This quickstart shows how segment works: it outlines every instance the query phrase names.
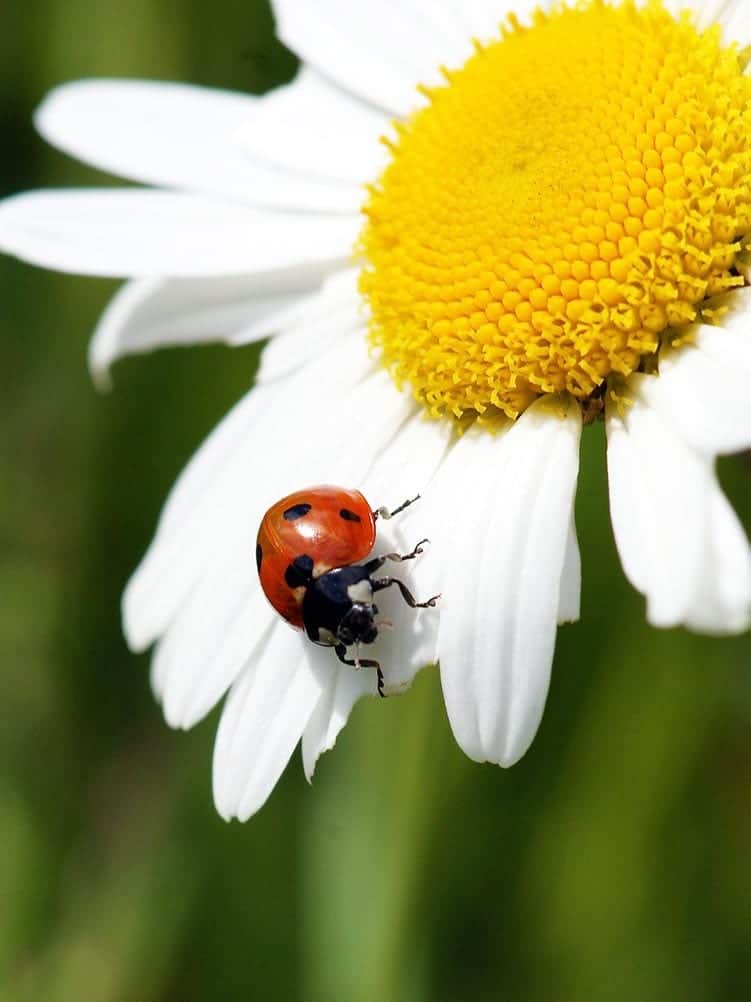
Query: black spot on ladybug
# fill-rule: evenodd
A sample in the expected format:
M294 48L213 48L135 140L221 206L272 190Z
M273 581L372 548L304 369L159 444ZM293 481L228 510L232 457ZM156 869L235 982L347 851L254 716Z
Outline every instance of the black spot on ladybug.
M283 518L287 521L293 521L305 516L310 511L312 506L308 503L301 503L286 509L283 513Z
M263 552L261 544L257 542L256 549L256 562L258 571L260 571L263 556Z
M340 517L346 521L357 522L357 523L361 522L361 517L356 513L346 508L342 508L339 513Z
M293 589L304 586L310 583L314 564L313 560L309 555L305 554L295 558L288 566L285 572L285 580L288 586Z

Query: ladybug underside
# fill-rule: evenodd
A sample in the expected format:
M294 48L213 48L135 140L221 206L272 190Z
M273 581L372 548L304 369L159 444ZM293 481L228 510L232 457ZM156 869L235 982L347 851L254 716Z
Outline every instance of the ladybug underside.
M379 663L373 660L360 658L358 652L354 659L346 658L346 648L373 643L378 635L379 622L375 619L379 611L373 600L374 593L394 585L411 608L434 607L437 596L425 602L419 603L401 580L387 576L376 578L375 574L387 560L402 561L413 559L422 552L423 539L410 553L403 555L392 553L377 557L362 564L347 565L327 571L318 577L310 576L305 583L302 604L303 626L308 637L316 644L334 647L335 652L343 663L357 667L373 667L377 669L379 694L383 695L384 678ZM301 563L307 565L307 561L298 559L292 565L292 574L299 574Z

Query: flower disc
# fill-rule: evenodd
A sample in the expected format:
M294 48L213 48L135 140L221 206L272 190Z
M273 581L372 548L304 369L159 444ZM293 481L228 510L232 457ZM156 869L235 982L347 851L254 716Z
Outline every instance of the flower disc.
M687 14L676 19L659 3L613 5L595 1L536 13L528 29L512 18L496 42L480 47L461 69L445 73L447 84L425 92L429 103L399 127L389 166L370 191L360 249L366 260L360 284L371 310L371 338L397 383L406 383L433 415L502 412L514 418L538 395L565 391L584 401L612 374L630 375L675 329L694 321L705 300L743 282L734 267L743 236L751 229L751 82L744 74L745 60L735 46L723 47L718 27L701 32Z

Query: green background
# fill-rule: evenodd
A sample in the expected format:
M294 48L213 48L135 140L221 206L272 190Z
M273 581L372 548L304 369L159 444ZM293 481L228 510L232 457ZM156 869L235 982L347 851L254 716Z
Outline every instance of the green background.
M305 783L297 754L265 809L246 825L222 823L211 804L210 763L218 712L189 734L170 733L150 695L147 658L128 654L119 629L119 592L149 541L162 500L179 470L209 429L250 383L257 359L253 349L179 349L118 364L112 394L96 395L85 368L86 342L114 284L52 275L0 258L0 999L51 1002L211 1002L228 999L351 1002L526 1000L741 1000L751 998L751 685L749 638L713 640L647 628L642 601L623 580L609 530L602 427L587 429L577 510L584 570L583 621L560 632L551 693L541 731L526 758L510 772L469 762L451 740L435 672L424 672L407 697L360 704L334 751L321 761L312 789ZM260 91L294 74L295 60L274 40L268 8L252 0L136 0L126 5L79 0L32 0L3 6L0 40L0 194L34 186L109 182L45 147L32 131L29 115L46 90L64 80L93 75L144 76ZM747 526L751 526L748 469L727 459L721 475Z

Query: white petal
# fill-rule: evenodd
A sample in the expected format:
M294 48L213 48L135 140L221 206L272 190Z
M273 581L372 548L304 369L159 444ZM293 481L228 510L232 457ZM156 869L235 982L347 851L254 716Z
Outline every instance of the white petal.
M374 674L366 669L357 671L350 667L336 663L332 652L327 652L331 659L330 674L315 710L309 721L303 734L302 743L303 764L306 777L311 782L319 755L333 748L339 734L346 723L356 702L365 694L374 695L376 688L376 680Z
M746 317L747 331L721 327L698 326L695 330L694 343L661 351L659 375L641 380L640 391L644 399L692 448L709 456L739 451L751 446L751 394L748 389L751 384L751 322Z
M472 430L456 443L448 432L441 463L420 501L407 512L400 524L402 534L425 536L431 540L425 558L417 563L412 572L420 592L429 595L439 592L443 589L445 580L457 558L454 532L446 533L446 524L460 524L465 516L468 498L472 497L474 482L467 460L467 453L477 437L479 443L494 441L490 435L478 435ZM441 422L437 427L441 429L446 427Z
M711 458L694 451L651 404L651 381L662 377L634 376L628 382L632 402L622 415L609 403L606 416L611 517L618 550L628 579L647 599L647 618L654 626L669 627L684 624L717 632L735 632L747 625L749 610L749 546L717 483Z
M281 451L272 463L267 458L262 467L252 449L235 463L232 496L222 506L220 524L207 511L203 522L194 529L204 543L191 560L171 567L162 561L144 569L129 593L128 608L142 628L145 621L153 632L167 626L167 631L157 648L154 660L154 687L163 702L165 715L171 726L190 727L206 713L232 682L249 656L264 639L264 633L275 615L259 587L253 554L255 535L261 515L271 502L293 487L304 487L306 483L326 478L311 473L305 452L306 440L300 439L286 454ZM322 469L333 468L339 446L332 441L329 455L323 440L316 455ZM392 431L382 425L362 459L369 463L369 452L379 455L378 435L388 441ZM148 607L148 581L153 581L156 594ZM168 620L186 595L173 621ZM340 482L353 483L348 477Z
M735 513L715 479L710 492L707 516L708 523L705 530L703 570L699 577L698 587L686 616L686 626L699 632L719 634L733 634L743 632L751 626L751 549L746 535Z
M233 687L223 711L215 744L213 770L214 795L217 809L223 818L246 820L263 805L282 773L312 714L324 688L330 664L324 664L310 645L306 645L301 634L281 621L258 657L249 663L243 675Z
M418 411L405 425L365 477L360 487L376 508L384 507L393 509L408 499L419 495L423 498L393 520L379 521L379 531L392 530L401 546L415 532L412 521L419 525L431 482L445 455L453 432L451 422L428 420L422 411Z
M359 486L374 507L392 507L421 492L426 496L430 493L430 483L446 451L452 430L449 422L428 422L420 412L407 422L380 456ZM381 663L387 694L398 693L410 684L418 669L436 660L439 609L413 610L406 605L394 588L394 593L379 592L378 603L381 614L393 622L393 629L381 633L372 648L368 647L367 656L376 658ZM306 775L310 781L318 757L333 746L359 696L376 693L376 674L365 669L357 672L346 666L341 666L325 691L303 737L303 757ZM418 501L402 515L388 521L380 521L375 554L387 552L409 552L421 537L420 512L422 501ZM429 544L418 561L384 565L383 576L392 572L412 589L415 568L431 556ZM429 596L417 595L418 600Z
M357 484L412 408L411 402L396 393L381 371L340 397L326 393L310 366L296 386L286 385L264 411L269 417L242 440L238 455L226 457L225 468L185 522L159 536L128 587L124 606L126 631L131 643L145 644L167 631L155 654L154 687L164 704L166 717L173 726L189 727L208 711L237 676L250 652L258 647L272 614L259 586L253 557L256 531L264 510L277 498L308 483L329 479L346 484ZM320 391L326 403L310 409ZM353 417L342 425L342 408ZM363 405L359 418L354 405ZM358 447L352 450L349 434Z
M294 0L274 0L273 5L278 36L300 59L349 92L387 111L401 115L409 112L419 100L415 87L421 78L419 64L413 62L404 63L404 43L414 42L419 53L421 40L410 33L405 39L403 28L400 34L393 34L393 20L386 18L378 19L378 11L370 4L345 3L340 6L333 0L320 0L315 5ZM430 64L430 69L440 62L440 58Z
M303 67L292 82L269 93L255 103L237 136L237 141L256 161L279 165L314 176L346 182L348 190L355 187L362 202L362 186L377 177L388 160L387 149L379 140L391 127L388 116L350 96L308 67Z
M100 320L89 347L89 365L96 382L107 387L112 363L123 356L150 351L167 346L219 341L235 343L239 340L248 341L248 332L254 330L256 340L271 332L274 315L307 297L323 280L323 267L312 265L307 267L282 271L263 276L236 276L184 279L139 279L126 283L112 299Z
M273 382L288 375L336 341L358 330L364 344L367 336L356 284L351 272L334 274L320 291L270 319L281 331L264 350L256 380L257 386Z
M363 198L357 182L333 184L318 178L301 176L302 164L286 171L256 162L238 143L235 135L248 124L267 99L175 83L117 80L90 80L61 85L46 98L36 113L35 124L44 138L67 153L115 175L143 183L227 198L264 207L340 213L357 213Z
M319 289L289 306L271 314L263 323L264 332L281 333L295 333L302 329L307 322L316 323L324 320L333 311L338 311L343 307L350 308L353 318L361 319L365 316L363 302L358 288L360 268L351 267L338 269L327 276ZM232 343L237 345L257 340L259 324L254 322L233 336Z
M347 259L361 223L355 218L263 213L216 200L161 191L135 189L42 191L16 196L0 203L0 249L37 265L67 272L114 277L162 276L187 277L266 273L313 262L324 263Z
M218 534L237 550L236 529L240 526L250 542L242 558L252 557L255 533L263 511L279 497L311 480L293 481L317 461L326 481L326 461L317 460L331 449L340 450L340 437L346 427L331 439L338 403L348 398L338 396L345 386L356 396L358 383L372 367L363 341L348 338L346 345L333 348L286 382L253 389L199 450L176 485L161 515L157 534L145 558L129 582L124 595L124 624L127 640L134 649L144 649L162 633L216 551Z
M741 47L747 46L751 41L751 16L748 12L748 3L735 1L727 3L719 19L723 29L722 37L725 44L736 42Z
M209 713L234 682L247 662L267 643L270 632L279 619L257 584L255 563L250 554L240 553L235 561L222 568L221 583L217 585L217 575L209 575L201 580L190 594L178 617L156 646L152 663L152 686L157 699L162 703L165 717L171 727L189 730Z
M440 556L436 551L434 522L430 521L430 504L434 491L433 485L449 446L453 430L450 422L427 420L420 411L407 423L377 461L360 487L375 507L394 508L405 500L420 495L420 499L403 513L388 521L380 520L375 554L394 552L409 553L421 539L429 538L422 555L413 561L385 564L382 574L402 580L418 601L424 601L440 591L437 581ZM410 609L395 587L379 594L378 603L382 615L393 623L393 629L381 633L374 654L382 664L387 692L396 693L409 686L419 668L437 661L437 639L440 608Z
M692 0L694 2L684 5L693 8L696 12L696 23L702 28L706 28L719 21L721 23L733 14L746 0Z
M365 343L367 336L367 330L355 311L347 307L332 310L326 318L319 318L276 335L264 349L259 370L256 375L256 386L262 386L286 378L333 344L340 343L356 334Z
M581 576L581 559L574 517L572 512L561 579L558 615L557 623L576 622L580 616Z
M421 499L399 518L394 528L399 532L393 549L409 548L409 540L429 539L424 554L409 567L410 587L421 601L436 595L441 595L459 557L453 525L462 523L467 509L467 499L474 496L476 486L466 460L466 452L476 433L470 431L459 449L449 422L429 422L428 427L444 438L441 443L440 464L426 487L421 489ZM424 665L437 663L439 656L438 646L440 618L444 603L441 597L434 609L425 610L417 618L408 616L409 611L396 604L397 627L384 643L391 646L384 654L384 663L399 665L399 674L390 669L389 683L395 688L409 686L417 669ZM480 435L480 442L489 442L490 436ZM403 638L416 645L411 650ZM448 525L452 526L452 532L445 531ZM478 478L482 471L474 470Z
M418 413L401 430L376 461L371 471L360 483L360 488L376 508L398 488L405 497L399 497L400 502L426 488L443 456L451 430L448 424L427 421ZM383 591L378 598L380 612L393 623L393 630L382 630L376 642L363 656L379 660L383 669L387 694L399 693L410 683L419 668L435 660L439 610L413 610L406 605L399 594ZM372 670L357 671L340 665L324 692L303 737L303 757L306 776L311 780L318 757L333 746L355 703L364 694L376 694L376 676ZM418 540L403 529L404 517L398 516L392 521L380 522L375 554L386 552L409 552ZM388 563L383 568L384 576L393 569L397 577L412 587L410 578L414 563L394 564Z
M260 589L254 559L255 534L263 512L271 502L289 491L292 479L296 488L325 477L313 470L307 475L306 439L279 453L274 462L259 460L251 445L247 455L236 460L237 474L230 499L223 502L220 525L215 518L199 529L208 546L190 563L170 567L160 564L163 581L149 611L153 619L159 609L164 624L184 593L187 597L156 651L154 663L154 687L163 702L167 720L172 726L189 728L208 712L235 678L249 655L257 648L275 615ZM363 448L362 462L369 464L403 417L399 405L384 413L380 421L372 420L371 440L363 433L358 438ZM340 442L322 440L314 460L322 469L335 469ZM366 403L373 387L366 384L360 392ZM316 440L315 416L309 434ZM129 610L135 601L129 588ZM346 475L342 483L355 482Z
M245 396L222 421L197 451L174 486L161 515L157 532L145 556L127 584L122 602L123 628L129 646L135 651L144 651L161 635L199 576L211 544L211 532L222 519L224 506L232 503L232 493L240 476L246 441L265 411L268 398L261 390L255 390Z
M221 421L197 450L174 484L159 518L156 540L166 540L181 530L186 521L191 519L202 504L211 501L210 493L228 469L234 466L234 461L241 456L241 450L251 431L265 411L270 398L261 391L255 390L246 394Z
M650 587L653 557L652 538L658 531L653 525L655 515L649 493L644 481L644 472L640 465L640 457L625 425L625 415L620 415L614 407L607 412L607 456L610 510L610 515L619 555L625 575L637 590L646 593Z
M729 292L718 298L718 303L723 309L721 324L722 329L730 329L745 332L749 331L749 319L751 315L751 288L748 284L742 287L733 289ZM747 279L751 279L751 259L745 254L739 258L738 267Z
M525 753L538 727L548 689L561 596L561 583L571 522L578 465L581 414L577 405L543 398L527 410L506 434L495 438L482 431L465 435L454 450L463 454L466 471L462 484L470 501L451 540L457 556L446 578L439 639L441 677L449 718L458 743L471 758L510 766Z
M653 625L668 627L683 622L700 573L702 541L695 531L703 526L710 483L707 466L688 448L647 403L640 392L643 381L654 377L641 376L629 379L629 397L634 399L622 415L610 402L607 407L608 468L611 518L618 549L627 578L647 596L647 617Z
M547 7L551 5L547 2L541 3L537 0L452 0L451 6L456 8L463 21L466 32L484 43L499 38L502 24L510 13L515 14L522 23L529 23L529 15L538 7Z

